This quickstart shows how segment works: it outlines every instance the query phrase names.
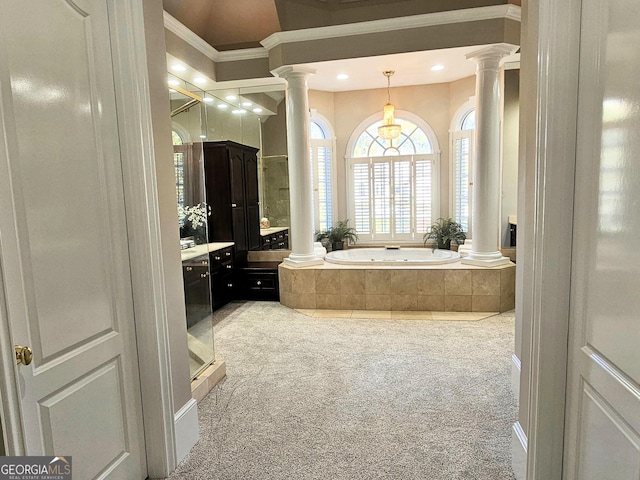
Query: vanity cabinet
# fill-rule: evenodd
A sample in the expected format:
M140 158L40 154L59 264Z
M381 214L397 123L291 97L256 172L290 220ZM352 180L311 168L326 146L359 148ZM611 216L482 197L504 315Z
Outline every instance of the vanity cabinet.
M211 287L212 309L215 310L226 304L235 298L236 291L234 247L227 247L222 249L210 252L209 257L211 276Z
M289 247L289 232L287 228L284 228L278 231L266 233L261 234L260 241L261 246L260 247L261 250L288 249ZM268 230L274 230L273 228Z
M258 195L258 172L257 149L229 141L207 142L203 143L206 199L211 208L211 214L208 220L208 233L210 242L235 242L235 260L239 263L246 263L246 251L261 249L259 223L260 219Z
M247 266L243 267L238 270L238 277L239 289L238 294L240 298L248 300L279 300L279 290L278 267L279 262L249 262Z
M209 277L209 256L206 254L182 262L187 324L187 328L191 327L207 316L211 314L211 297Z

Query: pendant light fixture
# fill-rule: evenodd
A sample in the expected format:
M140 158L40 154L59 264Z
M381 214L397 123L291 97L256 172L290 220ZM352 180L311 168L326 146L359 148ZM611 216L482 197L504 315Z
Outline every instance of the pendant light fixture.
M382 73L387 77L388 103L384 106L383 123L378 129L378 134L381 138L389 140L398 138L400 136L402 128L400 125L395 123L394 114L394 105L390 101L390 78L395 72L391 70L385 71Z

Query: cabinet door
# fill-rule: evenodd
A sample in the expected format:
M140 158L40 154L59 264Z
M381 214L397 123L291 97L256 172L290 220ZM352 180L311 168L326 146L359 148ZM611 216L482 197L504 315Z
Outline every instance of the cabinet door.
M229 147L230 176L231 198L232 206L233 208L240 207L244 207L245 203L244 184L244 176L243 155L241 150L237 148Z
M260 250L260 218L258 188L258 167L256 154L252 152L244 152L245 168L246 209L248 250Z
M227 149L219 146L205 144L205 158L204 162L205 174L205 183L207 203L211 206L212 212L208 219L208 233L210 241L233 241L232 216L230 206L232 202L231 195L231 191L229 179L231 174L230 169L231 163L229 159Z
M251 152L244 152L245 174L246 200L247 205L258 205L259 201L258 188L258 166L256 153Z

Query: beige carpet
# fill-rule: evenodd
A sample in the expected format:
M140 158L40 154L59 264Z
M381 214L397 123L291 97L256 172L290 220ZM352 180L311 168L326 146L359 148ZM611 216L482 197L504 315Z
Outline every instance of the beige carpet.
M510 428L516 417L516 407L509 385L514 325L513 312L478 321L450 321L332 318L313 318L271 302L232 303L216 313L215 350L227 360L227 378L199 405L201 439L170 479L272 479L317 480L350 479L506 480L514 478L510 466Z

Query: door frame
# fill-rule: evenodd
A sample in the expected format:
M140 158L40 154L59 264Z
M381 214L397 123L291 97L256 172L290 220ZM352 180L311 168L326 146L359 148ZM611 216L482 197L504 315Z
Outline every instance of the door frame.
M124 190L134 309L134 324L130 326L135 332L140 378L148 475L152 478L166 477L176 466L176 444L174 422L174 411L169 352L169 340L155 162L148 68L147 63L143 0L120 0L109 2L110 23L113 39L114 79L122 157ZM0 238L0 369L3 373L0 383L0 412L7 455L25 455L24 435L21 416L19 381L5 301L6 278L2 264L3 243L16 242L15 234ZM0 117L0 169L5 170L15 152L15 127L6 120L12 118L11 92L7 72L2 66L7 64L0 59L0 106L5 115Z
M527 233L518 244L524 247L522 262L524 271L521 289L523 352L521 380L520 412L527 422L527 455L526 476L528 480L561 480L563 472L563 445L565 429L565 406L567 374L573 217L578 99L578 80L581 0L558 2L554 0L523 0L522 58L522 77L529 87L521 90L521 110L523 117L521 129L522 154L526 166L525 181L520 186L526 193L525 205L519 205L524 228L518 230L518 234Z

